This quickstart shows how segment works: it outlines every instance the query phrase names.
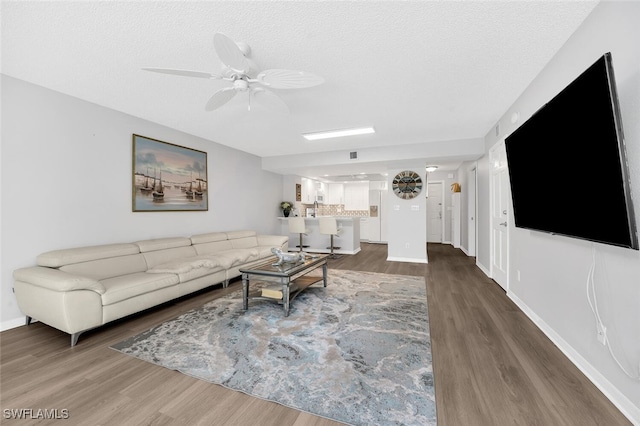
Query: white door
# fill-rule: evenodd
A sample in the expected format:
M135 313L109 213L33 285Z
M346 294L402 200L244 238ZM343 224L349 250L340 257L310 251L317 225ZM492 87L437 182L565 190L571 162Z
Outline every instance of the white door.
M443 239L443 182L434 182L432 183L428 183L427 200L427 242L431 242L442 243Z
M491 149L490 153L491 205L491 276L503 289L508 290L508 263L509 241L508 237L509 185L508 173L504 140L497 144Z
M468 223L467 230L467 252L468 256L476 256L476 193L477 195L476 186L476 167L475 165L470 169L468 170L467 177L467 219Z

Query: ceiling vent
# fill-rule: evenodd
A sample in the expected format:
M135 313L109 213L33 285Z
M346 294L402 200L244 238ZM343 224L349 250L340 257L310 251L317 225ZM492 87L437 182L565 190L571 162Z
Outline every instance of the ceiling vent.
M350 159L357 159L357 152L350 152Z

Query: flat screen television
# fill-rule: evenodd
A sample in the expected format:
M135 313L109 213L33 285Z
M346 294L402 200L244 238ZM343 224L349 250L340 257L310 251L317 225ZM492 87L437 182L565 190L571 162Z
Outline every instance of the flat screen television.
M639 250L638 238L631 196L622 125L611 54L607 52L505 139L506 152L513 206L513 215L516 227L561 235Z

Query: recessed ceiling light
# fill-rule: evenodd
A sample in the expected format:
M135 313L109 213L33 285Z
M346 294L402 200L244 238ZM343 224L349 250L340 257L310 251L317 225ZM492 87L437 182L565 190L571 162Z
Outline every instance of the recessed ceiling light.
M359 135L376 133L374 127L366 127L362 128L356 128L339 130L305 133L301 135L307 140L311 141L330 138L335 138L339 137Z

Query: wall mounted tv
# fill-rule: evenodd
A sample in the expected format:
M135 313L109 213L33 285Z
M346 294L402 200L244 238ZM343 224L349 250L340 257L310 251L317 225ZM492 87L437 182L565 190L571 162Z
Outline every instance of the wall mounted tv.
M513 215L516 227L556 234L639 250L638 238L631 196L622 125L615 83L611 53L606 53L504 140L506 152L513 206Z

